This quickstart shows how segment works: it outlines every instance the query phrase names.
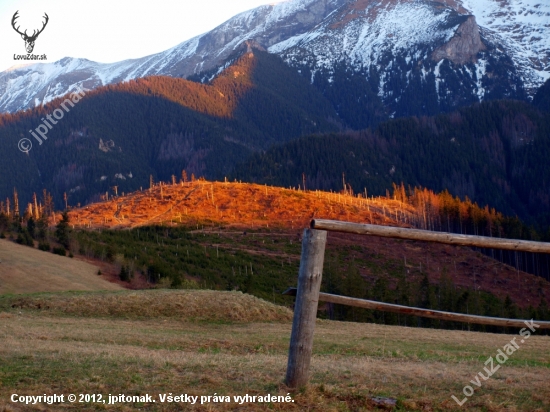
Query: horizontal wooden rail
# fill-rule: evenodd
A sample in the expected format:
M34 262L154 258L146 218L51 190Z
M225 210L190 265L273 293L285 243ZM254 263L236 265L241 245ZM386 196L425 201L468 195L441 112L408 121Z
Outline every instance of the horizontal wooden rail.
M369 235L392 238L432 242L454 245L497 249L519 251L541 253L550 253L550 243L499 238L455 234L449 233L405 228L353 223L329 220L316 219L311 221L311 228L318 230L332 231L365 235Z
M531 321L523 320L488 317L455 313L403 306L342 296L324 293L319 293L319 300L325 302L382 311L429 318L448 321L453 321L494 326L511 327L516 327L521 328L526 327L526 322L530 324ZM534 325L539 325L539 329L550 329L550 322L544 321L534 321ZM282 294L296 297L297 288L291 288Z

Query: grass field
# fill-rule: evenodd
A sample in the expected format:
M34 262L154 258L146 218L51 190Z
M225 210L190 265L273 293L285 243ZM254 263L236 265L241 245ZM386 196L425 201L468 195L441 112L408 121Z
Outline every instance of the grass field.
M98 268L87 263L51 254L5 240L0 240L0 294L19 293L77 291L118 290L123 288L107 281L97 275Z
M460 409L450 395L463 399L462 390L484 367L485 362L515 336L336 322L317 320L310 387L291 393L294 403L257 404L217 403L198 405L160 403L159 394L225 395L285 395L290 392L283 384L291 326L291 314L289 310L237 292L189 291L161 291L90 293L63 293L0 297L0 411L39 410L193 410L201 411L234 410L355 411L378 409L373 398L381 397L397 399L396 411L466 410L479 411L550 411L550 337L535 335L525 341L493 377L488 379ZM100 403L22 406L9 401L12 393L26 395L83 393L98 394L154 395L155 403L128 403L111 406Z

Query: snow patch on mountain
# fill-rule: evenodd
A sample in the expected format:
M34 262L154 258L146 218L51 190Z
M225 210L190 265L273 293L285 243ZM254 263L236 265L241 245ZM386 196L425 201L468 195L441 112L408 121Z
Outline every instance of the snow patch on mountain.
M485 87L484 89L482 80L486 73L487 64L487 60L481 59L475 65L476 69L477 87L477 95L480 101L482 101L484 97L485 93Z
M152 75L165 75L179 77L184 77L219 67L243 42L252 39L266 47L299 33L305 33L325 18L325 16L348 0L293 0L259 7L236 16L209 32L186 41L166 51L142 58L107 64L93 62L83 59L65 58L55 63L37 64L11 69L0 73L0 112L12 112L45 103L70 91L66 86L76 84L90 89L109 84Z
M215 70L222 66L243 42L252 40L281 57L293 66L309 66L312 70L312 81L317 70L331 70L342 61L356 70L371 67L378 69L381 80L388 81L392 74L384 72L382 68L388 66L388 56L403 58L408 66L420 63L419 69L425 81L439 60L429 62L436 47L443 47L454 38L456 43L457 31L470 13L475 16L473 26L479 25L482 41L493 48L488 53L510 57L525 86L531 94L550 76L550 2L538 0L390 0L289 0L259 7L236 16L209 32L186 41L166 51L142 58L107 64L96 63L85 59L66 58L54 63L25 65L8 69L0 74L0 112L12 112L48 102L78 87L91 88L150 75L166 75L180 77ZM478 97L482 99L487 94L481 78L490 70L488 60L475 61L484 58L483 52L477 57L475 49L470 61L477 66L464 71L452 69L456 73L467 73ZM382 95L399 94L401 90L390 90L385 82L381 87ZM409 67L403 70L408 83L414 71ZM452 55L441 52L436 56L449 56L452 60ZM438 86L445 78L436 76Z
M542 83L550 77L550 2L537 0L461 0L464 7L476 16L477 23L486 30L493 41L505 48L517 63L521 70L527 87L531 89L539 87Z
M330 72L336 64L343 61L359 71L362 67L377 66L380 74L379 97L386 97L391 94L386 83L389 79L389 74L392 69L392 61L384 64L384 69L380 66L388 55L405 57L407 64L413 60L428 59L427 45L445 44L454 36L463 19L455 21L451 18L458 14L450 8L435 8L427 2L401 2L381 9L373 17L366 12L344 25L339 24L340 14L336 14L308 33L300 34L270 47L268 52L280 54L291 65L299 66L306 54L314 76L316 71L323 69Z
M447 41L455 34L456 26L441 31L441 25L445 22L452 11L448 9L438 13L434 8L424 2L399 3L394 7L383 9L376 17L374 21L369 21L367 14L362 18L358 18L345 25L343 30L330 28L335 23L331 18L313 31L297 35L271 46L268 51L272 53L280 54L292 48L306 48L315 54L319 67L328 66L342 59L350 59L357 64L369 64L378 60L378 56L382 51L400 52L413 48L418 44L425 44L437 41Z

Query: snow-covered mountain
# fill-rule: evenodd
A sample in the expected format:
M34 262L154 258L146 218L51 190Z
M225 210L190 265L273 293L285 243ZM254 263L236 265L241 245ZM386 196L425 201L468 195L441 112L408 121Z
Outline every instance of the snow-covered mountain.
M391 114L400 115L421 112L431 99L439 106L430 111L445 110L477 100L505 97L524 98L531 95L550 75L550 4L536 0L292 0L276 4L262 6L234 17L210 32L186 41L171 49L151 56L109 64L102 64L82 59L65 58L55 63L29 65L10 69L0 74L0 112L12 112L42 104L81 86L89 89L149 75L166 75L184 77L219 68L244 41L252 39L270 52L280 55L287 63L326 87L338 83L338 76L358 76L367 81ZM417 109L411 111L411 102L407 95L415 96Z
M358 74L368 79L391 116L422 114L433 114L487 99L532 97L538 88L550 75L550 4L542 4L534 0L442 0L438 2L418 0L359 0L347 2L312 30L295 36L270 47L269 52L280 54L287 63L309 74L313 82L319 73L325 82L332 83L342 76L347 77ZM347 73L338 72L337 68L342 61Z
M240 44L249 39L255 38L263 45L270 46L299 33L309 31L324 19L327 15L346 2L345 0L296 0L273 5L267 5L239 14L211 31L186 41L166 51L146 57L109 64L102 64L83 59L65 58L55 63L30 65L13 69L0 73L0 112L13 112L47 102L79 86L90 89L104 85L151 75L165 75L186 77L192 74L211 69L223 63Z

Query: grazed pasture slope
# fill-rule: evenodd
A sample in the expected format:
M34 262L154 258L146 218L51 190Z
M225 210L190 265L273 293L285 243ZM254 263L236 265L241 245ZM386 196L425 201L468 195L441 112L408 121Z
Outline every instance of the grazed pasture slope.
M220 182L195 181L181 184L158 186L70 211L71 224L76 228L89 229L128 229L149 225L180 226L195 227L208 235L201 240L205 247L233 253L238 249L247 253L299 260L299 253L290 257L282 242L272 244L271 239L297 239L312 218L319 218L397 226L406 226L418 216L418 212L412 205L384 198L367 199L336 193L302 191L251 184ZM542 296L550 302L550 282L499 263L467 248L442 245L330 233L327 251L340 255L345 248L350 260L363 261L374 261L376 267L391 265L392 269L405 271L408 279L419 281L426 272L432 283L437 283L443 271L447 271L456 286L490 292L502 299L509 295L519 307L538 306ZM243 240L242 230L261 230L256 239L266 239L252 244ZM365 265L359 268L360 274L369 282L374 282L379 274Z
M395 398L400 411L470 410L475 411L550 411L550 337L535 335L529 338L498 372L481 386L463 408L458 408L450 396L459 396L463 389L483 367L486 359L511 340L514 336L336 322L319 320L316 327L310 388L293 393L294 403L285 405L225 404L190 406L158 403L158 394L229 395L287 395L288 389L283 385L291 326L289 311L236 292L147 291L141 292L123 292L56 294L21 297L0 297L0 411L85 410L120 410L265 411L269 410L310 411L354 411L377 410L372 398L377 396ZM57 406L39 405L24 407L8 402L12 393L35 394L60 393L130 394L135 395L151 394L157 397L157 403L119 405L107 408L103 405L85 404ZM204 316L198 320L184 305L190 299L200 299ZM170 312L178 303L183 305L176 315ZM272 321L259 322L257 313Z
M8 298L14 308L35 310L44 309L49 313L64 314L87 317L107 316L116 318L139 319L169 318L182 320L232 322L251 322L292 321L292 311L285 307L276 305L240 292L228 293L207 290L179 291L155 290L140 291L112 293L60 294L39 294L19 296Z
M6 240L0 240L0 295L10 293L23 293L73 291L119 290L123 287L107 281L97 275L98 268L90 264L40 251L36 249L18 245Z

